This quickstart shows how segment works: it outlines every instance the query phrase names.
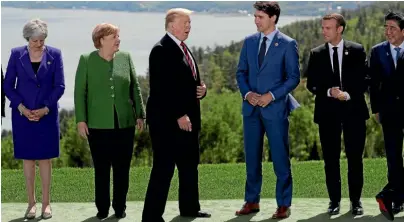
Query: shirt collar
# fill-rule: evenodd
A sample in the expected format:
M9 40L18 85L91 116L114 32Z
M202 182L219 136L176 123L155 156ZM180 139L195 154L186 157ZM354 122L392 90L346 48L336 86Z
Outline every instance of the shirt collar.
M264 35L265 34L261 32L260 35L260 39L262 40L264 36L265 36L269 39L267 40L271 40L273 39L275 35L278 31L277 27L274 28L276 29L267 35Z
M338 49L342 49L343 47L344 40L342 38L341 40L337 45L336 47L338 47ZM331 51L332 50L334 49L332 48L336 46L334 46L330 43L328 43L328 45Z
M167 31L167 35L175 41L178 46L181 46L181 41L177 39L174 35Z
M395 46L390 43L390 47L392 51L394 50L395 51L396 46ZM404 49L404 41L401 43L402 44L398 46L402 49Z

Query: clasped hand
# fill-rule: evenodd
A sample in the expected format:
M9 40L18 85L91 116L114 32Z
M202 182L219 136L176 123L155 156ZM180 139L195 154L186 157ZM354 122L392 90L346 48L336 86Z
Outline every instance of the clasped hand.
M267 93L262 95L252 92L247 95L247 100L251 105L255 106L259 105L257 106L265 107L269 105L273 100L272 94L271 93Z
M44 108L43 108L35 110L24 109L21 113L31 121L38 121L45 115L49 112L48 108L46 107Z
M345 101L347 98L346 99L346 94L342 91L338 88L340 87L333 87L332 89L331 87L330 93L332 97L341 101Z

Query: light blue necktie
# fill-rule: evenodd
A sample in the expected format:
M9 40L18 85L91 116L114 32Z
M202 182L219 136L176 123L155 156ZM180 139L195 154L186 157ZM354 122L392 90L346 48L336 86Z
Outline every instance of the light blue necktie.
M397 52L395 60L397 61L395 61L396 63L397 64L399 56L400 56L400 52L401 48L399 47L397 47L393 49Z

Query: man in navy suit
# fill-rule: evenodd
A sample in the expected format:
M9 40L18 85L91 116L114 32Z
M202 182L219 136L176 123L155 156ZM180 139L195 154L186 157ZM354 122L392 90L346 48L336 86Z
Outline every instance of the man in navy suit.
M268 139L275 172L277 177L276 190L276 197L278 208L271 218L278 219L289 217L292 197L292 178L290 166L288 133L289 123L288 118L289 114L298 104L289 93L296 88L300 81L298 49L296 41L277 30L276 25L279 19L280 7L277 2L256 2L254 6L255 10L255 23L259 32L246 37L241 52L236 77L243 100L242 106L245 156L247 175L245 191L245 204L235 215L245 215L259 211L259 205L262 180L262 164L261 166L264 132Z
M1 117L5 117L5 95L3 85L4 77L2 67L1 70Z
M376 197L381 211L389 220L394 220L394 215L403 210L404 194L404 172L402 152L403 152L403 125L404 119L402 105L404 98L402 94L403 78L403 63L399 58L403 56L404 50L404 15L399 13L389 12L385 17L385 34L387 41L378 44L372 48L370 59L370 75L372 84L370 88L371 108L377 119L382 124L385 145L385 149L388 166L388 183Z

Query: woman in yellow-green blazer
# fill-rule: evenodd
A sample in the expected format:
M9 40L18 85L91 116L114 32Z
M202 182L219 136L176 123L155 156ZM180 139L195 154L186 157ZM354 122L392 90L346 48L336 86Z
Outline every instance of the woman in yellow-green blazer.
M97 216L100 220L108 217L110 205L110 170L112 165L113 173L113 199L112 204L116 217L121 218L125 217L126 200L129 184L129 170L133 151L135 127L142 130L145 117L144 107L139 85L131 57L129 53L119 51L120 40L119 35L119 29L113 25L104 23L96 26L92 35L94 45L97 50L90 53L81 55L75 79L74 99L76 119L79 135L88 140L94 165L95 177L95 203L98 210Z

